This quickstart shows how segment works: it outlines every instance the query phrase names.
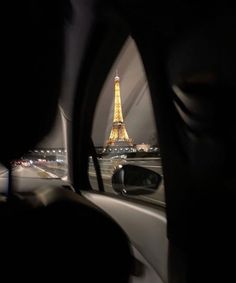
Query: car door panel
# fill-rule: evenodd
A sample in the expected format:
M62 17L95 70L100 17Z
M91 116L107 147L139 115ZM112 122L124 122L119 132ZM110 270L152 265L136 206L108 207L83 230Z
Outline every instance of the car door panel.
M167 282L167 268L168 240L166 234L166 217L164 211L160 209L151 207L127 200L120 199L106 195L97 193L83 192L84 196L108 213L124 230L127 234L131 242L134 254L137 259L143 263L144 267L144 274L140 277L134 277L132 283L144 282Z

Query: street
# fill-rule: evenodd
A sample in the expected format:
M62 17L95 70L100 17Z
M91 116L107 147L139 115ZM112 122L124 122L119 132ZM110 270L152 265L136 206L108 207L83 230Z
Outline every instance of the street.
M20 165L12 169L12 175L13 177L28 178L57 178L57 176L37 166L33 165L29 167L23 167ZM0 172L0 178L5 178L9 175L8 174L7 170L2 169Z

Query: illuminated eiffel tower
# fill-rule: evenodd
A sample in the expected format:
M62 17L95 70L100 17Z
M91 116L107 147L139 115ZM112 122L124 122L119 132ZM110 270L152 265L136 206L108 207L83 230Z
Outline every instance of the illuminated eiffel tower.
M123 147L133 147L132 139L129 138L124 122L123 118L120 91L120 79L118 75L118 73L117 72L114 81L115 98L114 101L114 113L112 127L111 132L109 138L106 143L106 149L111 148L118 147L116 148Z

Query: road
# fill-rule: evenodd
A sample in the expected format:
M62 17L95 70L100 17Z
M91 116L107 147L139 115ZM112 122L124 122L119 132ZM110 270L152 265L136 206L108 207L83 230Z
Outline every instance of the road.
M13 177L30 178L57 178L57 176L37 166L33 165L29 167L23 167L20 165L12 169L12 175ZM6 169L1 168L0 173L0 178L6 178L8 177L8 173Z

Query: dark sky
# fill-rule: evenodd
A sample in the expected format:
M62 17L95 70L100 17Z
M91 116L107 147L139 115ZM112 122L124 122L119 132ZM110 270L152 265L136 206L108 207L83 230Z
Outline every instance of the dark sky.
M133 139L134 143L148 143L152 144L156 143L156 134L155 125L149 90L142 63L138 52L134 42L130 37L121 51L108 76L102 91L95 116L93 131L93 137L95 144L99 146L104 145L109 136L111 129L113 116L114 90L114 78L117 68L120 78L120 83L122 106L124 120L129 137Z

